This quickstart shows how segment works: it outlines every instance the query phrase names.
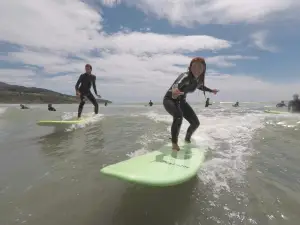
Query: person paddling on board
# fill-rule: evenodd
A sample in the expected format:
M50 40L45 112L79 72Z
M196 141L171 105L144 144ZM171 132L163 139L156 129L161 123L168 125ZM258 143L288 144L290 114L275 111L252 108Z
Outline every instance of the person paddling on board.
M293 96L293 100L291 100L288 104L288 111L291 112L296 113L300 113L300 101L299 96L298 94L294 94Z
M207 98L206 100L205 107L208 107L209 105L213 105L209 102L210 98Z
M56 111L56 109L51 105L53 104L48 104L48 111Z
M75 86L76 94L76 95L80 97L80 103L78 109L78 120L81 116L82 112L85 102L85 98L89 99L89 100L94 106L94 110L95 114L98 114L98 109L99 107L97 101L93 95L90 90L91 86L93 86L94 91L96 95L100 98L102 97L97 93L96 84L96 76L92 74L91 75L92 70L92 66L89 64L85 64L85 69L86 73L80 75L80 76Z
M233 105L231 106L235 107L239 107L239 102L237 102Z
M28 109L30 108L22 104L20 104L20 108L23 109Z
M284 107L286 107L285 103L283 102L285 101L282 101L276 105L277 108Z
M216 94L219 90L207 88L204 84L206 69L206 63L204 59L200 57L195 57L197 58L192 59L188 68L188 72L183 73L179 76L168 90L163 99L163 104L166 110L169 114L173 116L173 121L172 125L171 130L172 149L179 151L180 149L178 145L178 138L183 118L185 118L190 124L187 130L185 138L185 142L190 143L191 141L191 137L195 130L199 127L200 123L197 116L191 106L187 103L186 98L187 93L191 93L198 89L203 91L205 96L205 91Z

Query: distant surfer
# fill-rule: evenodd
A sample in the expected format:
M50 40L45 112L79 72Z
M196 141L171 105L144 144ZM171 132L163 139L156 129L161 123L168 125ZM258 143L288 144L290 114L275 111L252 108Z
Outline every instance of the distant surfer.
M284 101L282 101L276 105L277 108L284 107L286 107L286 103L285 105Z
M212 105L209 101L210 101L210 98L207 98L206 100L205 107L209 107L207 106Z
M48 104L48 111L56 111L56 109L51 105L53 104Z
M150 108L153 104L154 103L150 100L148 104L149 104Z
M239 107L239 102L237 102L233 105L231 106L235 107Z
M100 98L102 97L97 93L96 84L96 76L92 74L91 75L92 70L92 66L90 64L86 64L85 67L85 73L80 75L80 76L75 86L76 94L76 95L80 97L80 103L78 109L78 120L81 116L82 112L85 102L85 98L87 98L94 106L94 110L95 114L98 114L98 109L99 107L97 101L91 92L90 88L93 86L94 91L96 95Z
M172 149L179 151L180 149L178 145L178 137L180 130L183 118L184 118L191 124L188 128L186 133L185 140L187 143L191 143L191 137L195 130L199 127L200 123L197 116L191 106L187 103L186 99L186 95L193 92L197 89L201 90L205 93L206 91L216 94L219 90L207 88L204 83L206 70L206 64L204 58L198 57L191 60L189 67L187 72L183 73L179 76L168 90L163 99L163 104L166 110L169 114L173 116L173 121L172 125L171 130Z
M294 94L293 96L293 100L291 100L288 104L288 111L291 112L296 113L300 113L300 101L299 96L298 94Z
M105 106L107 106L108 102L106 100L105 102Z
M28 109L30 108L22 104L20 104L20 108L23 109Z

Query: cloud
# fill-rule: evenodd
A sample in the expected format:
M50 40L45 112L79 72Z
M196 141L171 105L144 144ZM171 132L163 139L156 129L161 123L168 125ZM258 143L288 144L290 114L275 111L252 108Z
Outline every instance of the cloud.
M249 74L234 74L236 75L218 73L217 71L213 71L213 76L207 76L206 81L207 86L221 90L219 94L213 97L214 100L225 101L275 101L286 100L291 99L292 95L300 89L300 79L296 82L290 83L274 83L263 80L253 76ZM196 100L197 98L193 95L190 99Z
M67 93L74 93L74 86L86 63L92 64L94 72L97 76L97 84L100 93L103 97L114 100L142 100L150 98L154 100L160 100L167 89L178 75L186 70L192 55L200 55L201 51L212 50L216 53L220 50L229 49L234 45L230 41L215 37L202 35L169 35L150 32L132 32L128 30L124 30L111 34L106 33L102 26L103 19L100 13L85 3L78 0L43 0L36 2L29 0L18 1L14 0L5 0L0 2L0 40L18 47L1 56L1 60L7 63L7 69L0 69L0 79L7 82L47 88ZM207 61L209 66L208 83L221 89L229 95L234 91L231 83L248 82L253 80L239 80L234 76L220 74L214 67L230 67L235 66L238 60L255 60L256 56L230 55L208 56ZM10 65L17 65L22 69L17 69ZM252 89L247 91L246 98ZM226 92L228 86L232 87Z
M36 2L29 0L24 0L20 1L16 0L4 0L0 2L0 40L24 46L31 46L37 49L51 49L55 51L65 50L69 52L86 51L91 50L97 46L96 39L99 35L98 31L102 29L101 24L102 18L100 14L84 3L78 0L66 0L62 1L58 0L40 0Z
M278 48L274 46L273 46L267 42L268 32L266 31L259 31L252 34L251 37L253 41L255 46L260 49L266 51L273 52L277 52L278 50Z
M258 23L267 20L269 17L288 10L293 10L300 7L300 2L297 0L266 0L262 1L258 0L209 0L211 1L203 0L134 0L136 1L128 0L98 0L104 5L111 7L115 4L125 3L131 6L134 6L141 10L147 14L153 14L160 18L164 18L175 24L179 24L185 26L189 26L194 23L205 24L211 23L224 24L241 22L252 23Z
M5 82L12 84L17 84L28 85L30 86L35 84L34 79L36 77L36 73L33 71L29 69L0 69L0 81Z
M219 56L209 57L205 60L209 63L219 67L232 67L237 65L231 61L240 60L255 60L259 58L255 56L251 56L233 55L227 55L223 56L221 55Z

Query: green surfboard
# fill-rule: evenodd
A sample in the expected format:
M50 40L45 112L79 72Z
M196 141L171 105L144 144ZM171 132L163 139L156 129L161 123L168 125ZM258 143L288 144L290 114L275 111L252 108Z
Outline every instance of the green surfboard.
M42 120L37 122L37 125L42 126L52 126L50 127L63 126L76 124L80 124L84 122L84 119L80 119L82 120L65 120L67 121L61 120L56 120L58 121L52 120L54 121L50 120Z
M283 111L270 110L266 110L263 112L273 114L286 114L289 112Z
M205 156L205 150L198 147L194 147L190 144L181 145L181 150L177 152L172 150L170 144L169 146L165 145L161 149L139 156L102 168L100 172L107 175L131 182L152 186L173 186L184 182L195 176L203 163Z

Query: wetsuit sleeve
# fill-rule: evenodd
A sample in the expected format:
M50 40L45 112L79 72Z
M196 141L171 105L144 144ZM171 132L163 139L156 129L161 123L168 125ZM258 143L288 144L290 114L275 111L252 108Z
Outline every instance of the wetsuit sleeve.
M82 79L82 75L81 74L75 86L75 90L78 91L80 83L81 83Z
M213 90L203 85L199 85L197 88L202 91L209 92L213 92Z
M171 89L173 88L178 88L180 91L180 87L181 89L184 85L184 81L187 77L188 75L187 73L184 73L180 74L173 84L172 86L173 87L169 90L172 91Z
M95 94L98 95L96 87L96 76L93 77L93 82L92 83Z

